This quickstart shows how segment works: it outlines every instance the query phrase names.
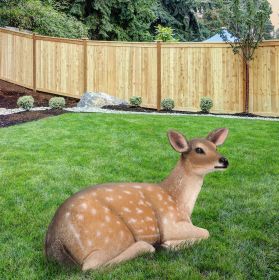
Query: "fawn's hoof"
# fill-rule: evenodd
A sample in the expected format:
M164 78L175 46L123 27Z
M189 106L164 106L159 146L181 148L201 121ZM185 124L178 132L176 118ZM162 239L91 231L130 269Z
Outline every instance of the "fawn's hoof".
M203 232L204 230L203 235L203 239L208 239L210 235L208 230L204 229Z

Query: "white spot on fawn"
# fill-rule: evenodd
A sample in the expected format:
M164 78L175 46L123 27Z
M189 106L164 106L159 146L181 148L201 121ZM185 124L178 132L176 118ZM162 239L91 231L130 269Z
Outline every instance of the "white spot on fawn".
M101 233L98 229L96 232L96 237L98 237L102 234Z
M131 213L131 210L129 208L125 207L124 206L123 210L128 213Z
M124 190L123 192L127 194L131 194L131 192L129 191Z
M168 196L168 201L173 202L173 198L172 200L171 196Z
M135 203L133 201L129 201L130 205L131 204Z
M129 219L128 223L134 223L132 224L136 223L137 220L133 218Z
M157 194L158 199L161 200L163 199L163 196L161 194Z
M154 220L150 217L146 217L145 220L148 221L152 221Z
M142 187L138 185L135 185L134 188L139 189L143 188Z
M109 216L105 216L105 220L106 222L110 222L110 220L111 220Z
M65 215L66 219L67 218L70 216L70 212L67 212Z
M155 231L155 227L153 226L148 228L152 231Z
M136 208L136 211L138 214L143 213L143 210L139 208Z
M164 226L165 225L168 223L168 219L167 218L163 218L162 223L163 221Z
M143 229L138 229L137 231L138 233L142 233L143 231Z
M92 215L96 215L97 213L96 209L94 208L92 208L91 211Z
M116 221L116 224L121 224L120 221Z
M80 214L77 214L77 219L80 220L84 220L84 216Z
M109 208L105 207L104 206L105 213L108 213L109 212Z
M123 238L124 236L124 232L122 231L120 231L120 237Z
M84 201L84 203L80 204L80 207L84 209L87 209L87 205Z
M107 197L105 198L109 203L109 201L113 201L113 198L111 197Z
M108 242L109 244L109 240L108 236L105 240L106 245Z
M113 192L113 190L109 188L106 188L106 191L109 192Z
M144 201L143 200L139 200L138 203L138 205L144 205Z
M88 246L92 246L93 243L92 240L88 240L88 242L87 240Z
M145 198L145 197L142 191L139 191L140 196L143 198Z
M174 210L174 207L173 206L169 206L168 209L172 211Z
M118 199L122 199L122 196L120 195L118 195Z
M92 192L92 196L96 196L98 194L96 192Z

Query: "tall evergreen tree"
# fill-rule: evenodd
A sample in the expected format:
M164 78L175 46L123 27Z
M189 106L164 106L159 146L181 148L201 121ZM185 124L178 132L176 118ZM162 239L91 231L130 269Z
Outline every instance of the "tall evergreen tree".
M2 0L0 3L0 26L11 26L36 32L43 35L47 35L52 36L74 38L79 38L87 36L88 32L87 27L75 18L72 16L56 10L46 1L42 2L38 0Z
M116 40L139 41L153 40L153 36L149 32L151 23L154 21L155 17L152 7L155 3L156 0L132 0L134 1L126 0L113 0L109 1L97 0L67 0L59 1L52 0L57 8L74 16L85 23L89 29L89 36L91 39L102 40Z

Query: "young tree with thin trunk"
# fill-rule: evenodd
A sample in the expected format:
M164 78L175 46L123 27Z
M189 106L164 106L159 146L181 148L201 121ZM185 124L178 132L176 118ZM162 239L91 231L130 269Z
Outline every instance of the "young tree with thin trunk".
M221 30L221 36L232 48L234 54L240 54L245 65L245 76L246 80L245 93L245 113L249 113L249 69L251 61L254 57L255 51L264 38L266 26L270 18L270 15L272 11L269 2L266 0L232 0L228 1L224 0L224 7L222 13L223 20L227 29L235 38L233 42L230 42L226 35Z

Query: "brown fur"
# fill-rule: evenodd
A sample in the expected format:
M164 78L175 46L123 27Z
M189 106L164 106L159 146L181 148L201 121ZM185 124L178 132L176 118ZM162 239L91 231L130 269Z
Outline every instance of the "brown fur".
M224 166L220 162L221 155L216 151L216 146L224 142L228 133L227 129L220 129L210 133L207 139L194 139L188 142L182 134L172 131L168 133L170 142L174 149L182 154L172 173L161 184L137 183L115 183L99 185L87 188L75 194L64 202L57 211L48 229L45 244L45 250L47 258L52 258L63 264L80 265L83 270L92 269L102 266L121 262L135 257L142 253L155 251L153 245L158 244L168 248L186 243L191 244L202 239L208 238L209 234L207 230L194 226L191 221L191 215L206 174ZM204 154L197 153L196 148L203 148Z

